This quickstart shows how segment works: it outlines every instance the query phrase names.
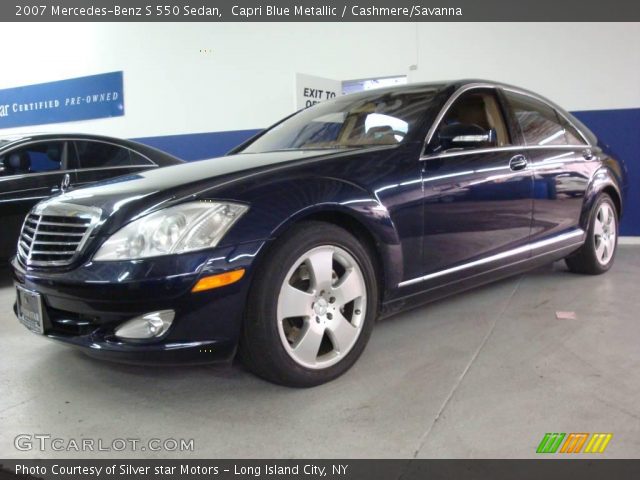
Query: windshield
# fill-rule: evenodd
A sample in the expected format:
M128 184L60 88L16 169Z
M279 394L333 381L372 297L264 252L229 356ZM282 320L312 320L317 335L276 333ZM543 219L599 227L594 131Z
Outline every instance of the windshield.
M403 142L424 117L439 88L435 86L431 89L416 91L398 91L349 95L305 109L271 129L242 151L246 153L254 153L283 150L304 149L310 150L361 147L381 145L395 145Z

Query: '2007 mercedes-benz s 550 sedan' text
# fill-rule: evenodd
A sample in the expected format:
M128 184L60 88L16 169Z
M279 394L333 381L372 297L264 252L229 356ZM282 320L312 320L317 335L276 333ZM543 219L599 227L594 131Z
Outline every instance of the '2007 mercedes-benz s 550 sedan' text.
M534 93L487 81L458 81L444 84L416 84L349 95L310 108L285 119L220 158L141 172L61 194L36 205L25 221L13 265L17 290L16 315L29 329L106 359L150 364L231 360L237 352L251 371L276 383L307 387L328 381L347 371L363 351L376 319L427 301L563 258L571 271L592 274L607 272L613 263L626 188L625 168L574 116Z

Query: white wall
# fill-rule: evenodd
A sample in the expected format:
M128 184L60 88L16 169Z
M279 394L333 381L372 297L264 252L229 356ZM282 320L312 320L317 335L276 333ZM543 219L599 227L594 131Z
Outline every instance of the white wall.
M640 23L473 23L451 25L423 23L419 27L418 56L420 65L418 78L425 79L434 74L433 70L442 71L445 78L474 77L493 79L530 89L555 101L568 110L589 110L640 107Z
M294 110L294 84L296 71L341 80L367 77L407 74L412 81L429 81L465 77L486 78L508 82L537 91L571 110L627 108L640 107L640 24L561 24L497 23L493 24L325 23L272 24L248 23L108 24L110 23L0 24L1 89L117 70L124 70L126 116L118 118L2 130L0 134L16 131L81 131L128 137L139 137L258 128L264 127ZM417 70L409 71L410 65L417 65Z

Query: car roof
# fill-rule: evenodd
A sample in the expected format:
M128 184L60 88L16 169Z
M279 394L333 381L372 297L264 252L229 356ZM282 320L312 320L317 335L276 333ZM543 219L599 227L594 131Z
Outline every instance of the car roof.
M348 95L352 98L357 95L364 96L389 92L400 92L443 91L447 89L457 90L459 88L469 85L475 84L512 89L528 93L536 97L545 98L538 94L516 86L496 81L483 79L469 78L465 79L448 80L429 82L408 83L403 85L397 85L373 89Z

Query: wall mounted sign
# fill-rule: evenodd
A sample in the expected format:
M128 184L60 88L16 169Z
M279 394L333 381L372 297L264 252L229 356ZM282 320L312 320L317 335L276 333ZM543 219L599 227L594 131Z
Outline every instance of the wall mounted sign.
M301 109L306 108L326 100L342 95L342 82L340 81L298 73L296 76L296 109Z
M0 89L0 129L5 128L66 122L120 116L124 114L123 71L113 72L46 83L4 89Z

